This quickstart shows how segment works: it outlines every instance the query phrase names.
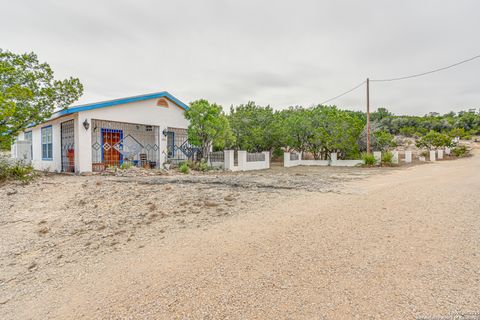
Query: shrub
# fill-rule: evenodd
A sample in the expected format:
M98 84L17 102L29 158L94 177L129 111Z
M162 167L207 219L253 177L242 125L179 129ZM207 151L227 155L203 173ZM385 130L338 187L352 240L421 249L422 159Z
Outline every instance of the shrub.
M417 129L415 127L411 126L407 127L404 127L399 130L400 135L407 137L414 137L417 133Z
M462 138L464 137L466 133L464 129L465 128L454 128L447 134L452 138L453 138L457 137Z
M183 162L180 166L179 168L180 172L185 173L183 174L188 174L190 170L190 169L187 162Z
M377 131L373 133L372 142L372 144L373 148L379 150L384 151L390 149L388 148L396 147L396 143L393 135L386 131Z
M362 160L364 161L364 165L367 166L375 166L376 164L376 160L373 154L369 153L363 153L362 156Z
M416 144L418 148L425 148L430 149L443 147L451 145L451 138L448 136L444 134L436 132L432 130L424 136L419 139Z
M451 152L454 156L459 157L463 157L467 155L469 151L465 145L459 145L457 146L451 150Z
M27 165L23 163L18 161L14 162L9 161L5 159L0 159L0 183L9 180L16 180L20 181L24 183L28 183L30 181L35 177L35 173L33 168L31 165Z
M120 169L128 169L132 167L132 163L128 161L125 161L120 165Z
M199 162L198 166L198 170L204 172L209 170L211 168L207 165L209 164L202 159L203 160Z
M382 154L381 162L383 166L392 166L394 164L393 161L393 153L388 151Z

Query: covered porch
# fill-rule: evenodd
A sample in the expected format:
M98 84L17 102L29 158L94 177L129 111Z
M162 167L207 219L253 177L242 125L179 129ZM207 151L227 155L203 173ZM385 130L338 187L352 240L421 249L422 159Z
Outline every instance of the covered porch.
M92 171L97 172L102 171L111 166L119 167L123 165L130 165L148 168L155 168L159 166L160 154L159 128L156 126L92 119L91 127L92 143L91 147L92 153Z
M91 136L92 172L100 172L110 167L134 166L146 168L160 168L166 161L175 163L188 160L193 157L196 149L188 143L186 128L176 128L166 127L161 131L159 126L121 122L105 120L91 119Z

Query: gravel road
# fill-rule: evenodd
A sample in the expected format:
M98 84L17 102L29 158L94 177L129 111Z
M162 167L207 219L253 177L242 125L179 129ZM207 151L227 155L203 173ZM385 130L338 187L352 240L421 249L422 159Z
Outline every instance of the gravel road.
M288 172L281 168L249 175L150 177L139 179L107 178L97 177L76 177L79 189L86 181L90 196L103 193L115 197L105 186L115 184L126 190L136 190L126 186L136 185L141 192L125 191L120 196L125 202L117 207L118 219L110 218L115 210L88 224L80 234L68 234L66 224L58 215L69 211L60 199L54 215L50 212L46 219L39 213L34 216L35 228L28 222L17 222L26 235L47 225L48 231L36 242L29 236L30 242L22 244L23 252L14 243L23 239L7 239L2 246L2 262L9 275L2 274L4 293L0 306L5 318L20 319L26 318L191 319L408 319L454 316L457 312L480 314L480 157L476 157L393 170L343 169L336 171L294 168ZM68 202L74 215L93 216L95 203L82 197ZM167 186L180 192L169 201L153 197L150 204L136 200ZM178 196L202 205L188 207L186 212L173 213ZM51 257L60 247L68 258L45 259L47 244L52 244ZM13 204L7 221L22 220L21 210ZM148 217L152 204L168 217L164 219ZM111 235L118 243L102 242L104 233ZM98 225L103 218L109 221L98 236ZM21 197L25 190L9 196L4 189L0 197ZM1 232L9 232L12 223L5 223ZM128 214L131 203L135 203L136 214ZM16 249L20 257L17 262L10 256ZM127 227L139 222L129 241L131 230ZM89 207L91 211L76 208L82 199L81 207ZM216 191L214 200L204 196ZM37 251L27 250L29 244L35 245ZM106 203L105 210L120 200ZM115 235L115 230L124 228L126 232ZM146 218L137 217L137 212L146 213ZM175 214L183 215L181 224ZM39 212L48 212L39 204ZM70 183L64 183L63 188L69 188Z

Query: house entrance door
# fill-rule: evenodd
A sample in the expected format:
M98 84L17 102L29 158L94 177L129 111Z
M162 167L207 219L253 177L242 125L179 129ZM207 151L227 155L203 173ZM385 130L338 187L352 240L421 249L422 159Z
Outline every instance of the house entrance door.
M107 166L119 166L123 160L122 155L119 151L122 147L121 142L123 138L123 130L105 129L102 128L102 145L103 149L102 158L102 162Z

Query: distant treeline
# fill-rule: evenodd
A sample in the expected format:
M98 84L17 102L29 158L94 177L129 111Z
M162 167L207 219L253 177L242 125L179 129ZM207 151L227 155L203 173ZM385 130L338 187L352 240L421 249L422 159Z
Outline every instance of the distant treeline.
M284 148L311 153L318 159L326 158L330 152L338 152L341 158L358 158L366 149L366 113L358 111L341 110L335 106L296 107L275 111L271 107L258 106L253 101L246 104L230 107L230 113L226 115L233 137L228 141L220 141L215 145L218 149L231 147L252 152L267 150L278 152ZM452 112L442 115L435 113L423 116L396 116L385 108L380 108L376 111L371 113L372 147L380 151L395 146L394 135L401 135L407 137L423 137L432 131L453 137L458 136L465 139L480 133L480 114L469 111L456 113Z

